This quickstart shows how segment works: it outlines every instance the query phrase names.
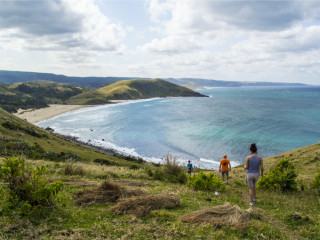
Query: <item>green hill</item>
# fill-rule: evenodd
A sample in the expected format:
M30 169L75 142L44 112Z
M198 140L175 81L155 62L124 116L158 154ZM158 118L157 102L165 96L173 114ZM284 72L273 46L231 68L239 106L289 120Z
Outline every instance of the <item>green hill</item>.
M114 83L107 86L71 97L68 101L69 104L99 104L106 103L111 100L125 100L142 99L160 97L204 97L204 95L181 86L159 79L136 79L134 80L125 80Z
M20 83L8 84L0 84L0 107L4 109L9 112L16 112L19 108L23 109L36 108L34 109L45 107L49 104L64 104L66 100L73 96L77 95L84 92L89 90L86 88L64 84L45 81L37 81L33 82Z
M98 159L107 162L112 165L127 165L131 163L124 159L109 155L104 154L90 148L83 146L64 140L64 139L38 127L7 112L0 108L0 156L25 156L32 159L46 159L52 161L62 161L71 160L83 162L93 162Z

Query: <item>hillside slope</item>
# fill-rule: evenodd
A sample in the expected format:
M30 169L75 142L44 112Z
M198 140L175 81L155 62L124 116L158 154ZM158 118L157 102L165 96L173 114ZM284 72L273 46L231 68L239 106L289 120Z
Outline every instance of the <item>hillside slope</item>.
M64 104L66 100L73 96L77 95L84 92L88 91L89 89L72 85L58 83L45 81L36 81L34 82L19 83L9 84L0 84L0 107L4 109L9 112L16 112L19 108L23 109L36 108L34 109L46 107L50 104Z
M97 159L104 160L113 165L126 165L130 163L124 159L104 154L90 148L69 142L60 137L57 136L9 113L0 108L0 156L17 156L22 155L34 159L44 159L56 161L62 161L71 160L85 162L92 162Z
M110 100L125 100L142 99L158 97L205 97L205 96L197 92L191 90L187 88L159 79L137 79L133 80L125 80L117 82L101 88L84 93L80 94L69 99L68 104L99 104L108 102Z

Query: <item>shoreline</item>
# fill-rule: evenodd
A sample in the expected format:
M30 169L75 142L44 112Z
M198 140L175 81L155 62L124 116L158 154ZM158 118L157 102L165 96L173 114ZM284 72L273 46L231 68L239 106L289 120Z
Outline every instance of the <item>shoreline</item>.
M37 109L20 110L16 113L14 113L14 115L22 119L26 120L30 123L34 124L38 122L52 118L61 115L61 114L77 110L83 108L93 107L95 105L72 105L54 104L50 104L49 107L48 107Z

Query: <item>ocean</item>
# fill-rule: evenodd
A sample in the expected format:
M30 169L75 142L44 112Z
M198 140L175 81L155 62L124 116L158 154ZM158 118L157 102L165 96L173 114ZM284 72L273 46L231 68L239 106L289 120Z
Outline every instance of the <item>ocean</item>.
M250 154L249 147L251 143L257 143L259 156L266 157L282 153L290 150L320 142L320 87L237 87L233 88L215 88L198 90L209 98L164 98L132 101L86 108L66 113L48 120L37 122L38 126L45 128L49 126L59 133L77 137L82 141L106 148L111 148L125 154L143 158L149 161L161 163L163 157L169 153L177 158L184 166L189 158L196 167L211 169L217 169L224 153L228 156L233 166L244 163L246 156Z

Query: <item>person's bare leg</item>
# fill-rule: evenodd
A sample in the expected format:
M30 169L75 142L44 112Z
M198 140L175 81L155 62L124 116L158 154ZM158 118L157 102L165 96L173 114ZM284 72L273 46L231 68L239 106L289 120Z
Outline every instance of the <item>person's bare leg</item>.
M250 187L249 192L250 197L250 201L253 202L254 194L254 187Z

